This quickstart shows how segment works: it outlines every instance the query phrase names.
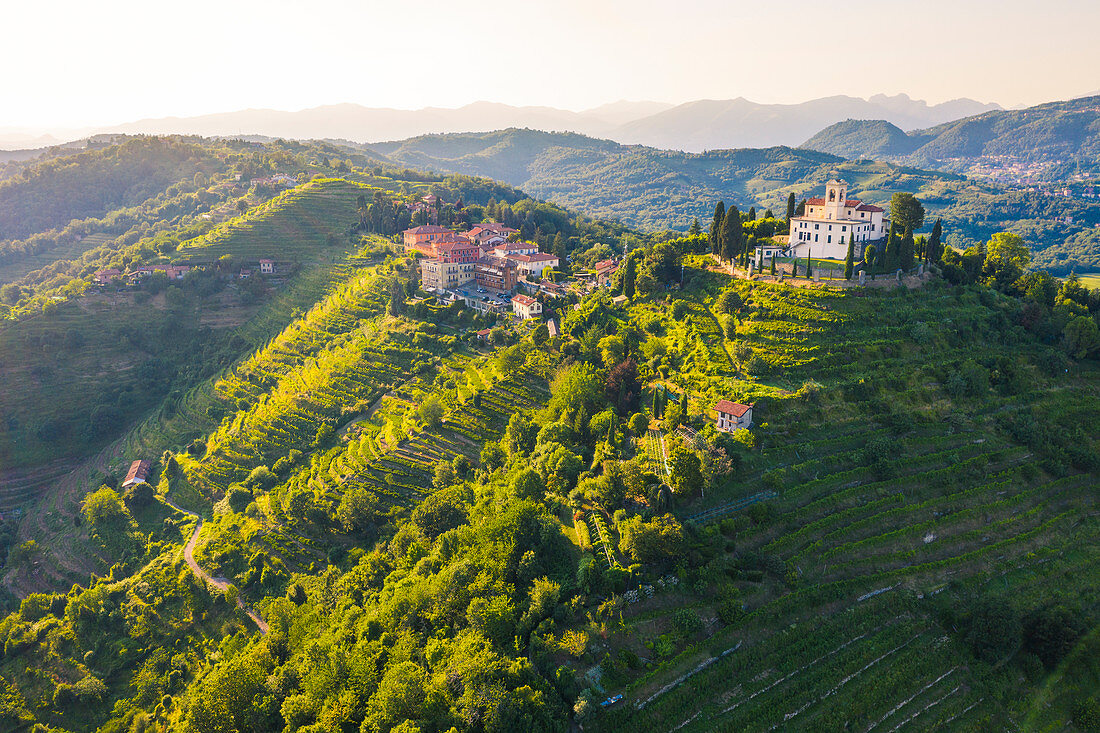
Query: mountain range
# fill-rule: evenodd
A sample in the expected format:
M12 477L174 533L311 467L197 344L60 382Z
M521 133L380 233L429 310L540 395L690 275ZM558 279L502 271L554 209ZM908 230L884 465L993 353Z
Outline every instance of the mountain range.
M888 120L847 119L827 127L804 142L802 148L835 154L848 158L889 159L914 165L968 173L983 173L999 177L1063 179L1078 173L1097 175L1100 171L1100 94L1017 110L996 110L907 133Z
M256 135L296 139L335 139L365 143L402 139L430 133L482 132L513 127L549 131L570 131L625 143L697 152L709 149L797 145L827 125L850 118L885 119L904 129L922 128L997 109L999 105L960 99L934 105L901 94L890 96L879 94L866 99L848 96L832 96L796 104L761 104L741 98L726 100L699 100L677 105L647 101L620 101L578 112L542 106L517 106L481 101L453 109L432 107L415 110L365 107L357 104L337 104L290 112L268 109L251 109L198 116L146 119L113 126L85 130L82 134L107 133L146 134L193 134L205 136ZM32 130L11 131L9 135L0 130L0 147L31 148Z

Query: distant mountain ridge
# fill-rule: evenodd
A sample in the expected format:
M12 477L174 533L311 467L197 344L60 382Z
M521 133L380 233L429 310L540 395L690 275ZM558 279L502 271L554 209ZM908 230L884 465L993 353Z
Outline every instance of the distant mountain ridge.
M888 96L879 94L867 99L837 95L796 104L760 104L741 98L726 100L699 100L677 105L648 101L620 101L577 112L542 106L518 106L488 102L477 102L453 109L432 107L415 110L371 108L355 104L328 105L293 112L264 109L250 109L191 117L148 119L87 131L104 133L200 135L204 136L257 135L293 139L337 139L363 143L405 139L426 134L487 131L514 128L548 131L569 131L619 142L695 152L724 148L795 146L826 125L847 119L885 119L904 129L923 128L1001 107L964 98L932 106L903 94Z
M1100 174L1100 95L1040 105L1020 110L997 110L906 133L884 120L847 120L828 126L804 142L800 147L850 158L886 158L918 166L970 173L976 167L994 167L1008 159L1028 164L1025 170L1054 179L1064 178L1073 173Z
M983 104L966 98L931 106L923 101L910 99L906 94L894 96L876 95L867 100L846 96L827 97L798 104L759 104L740 98L732 100L703 100L692 102L622 125L611 137L617 141L692 152L719 148L768 147L779 145L796 145L825 125L848 119L884 119L906 130L933 125L1001 108L994 104Z

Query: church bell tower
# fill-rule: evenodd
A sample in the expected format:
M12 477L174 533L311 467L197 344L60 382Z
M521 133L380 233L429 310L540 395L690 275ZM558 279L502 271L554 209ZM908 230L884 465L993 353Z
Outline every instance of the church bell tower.
M825 218L835 220L844 218L844 207L847 200L847 182L837 179L831 179L826 185L825 208Z

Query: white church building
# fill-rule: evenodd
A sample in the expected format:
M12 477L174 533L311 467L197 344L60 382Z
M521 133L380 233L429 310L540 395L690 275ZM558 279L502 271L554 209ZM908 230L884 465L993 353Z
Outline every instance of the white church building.
M849 238L854 233L855 244L854 253L857 258L861 256L863 248L867 243L885 239L889 223L882 208L864 203L860 200L847 198L848 185L845 181L834 179L826 183L826 197L807 199L804 215L791 218L787 256L804 257L809 253L812 257L842 259L846 257Z

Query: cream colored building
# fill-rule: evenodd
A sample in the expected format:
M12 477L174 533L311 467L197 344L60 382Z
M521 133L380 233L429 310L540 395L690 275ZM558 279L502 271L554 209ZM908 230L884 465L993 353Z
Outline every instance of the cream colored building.
M470 282L474 279L474 263L468 262L446 262L441 259L422 259L421 264L421 271L422 287L427 290L452 289Z
M808 254L814 257L840 259L846 258L849 237L854 234L855 244L854 253L857 258L861 256L864 245L885 239L889 223L882 208L864 203L860 200L847 198L848 183L833 178L826 185L826 196L819 198L812 198L807 201L804 215L792 218L790 228L787 256L804 257Z

